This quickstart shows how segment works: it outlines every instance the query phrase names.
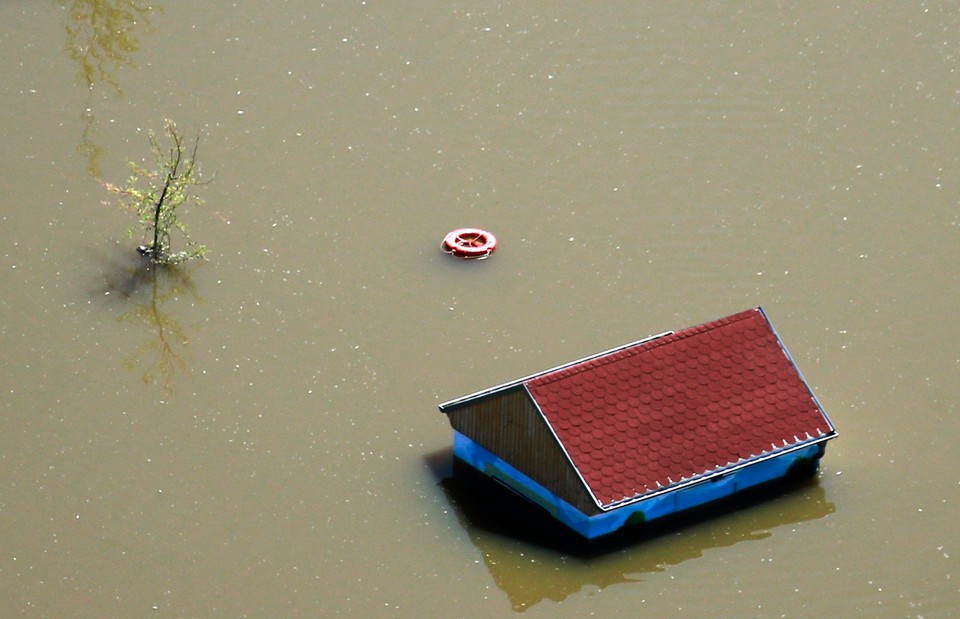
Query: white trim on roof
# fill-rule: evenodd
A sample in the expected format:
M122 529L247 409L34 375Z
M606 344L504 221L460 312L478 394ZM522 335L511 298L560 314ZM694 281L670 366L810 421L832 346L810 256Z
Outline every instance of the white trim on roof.
M593 491L590 485L583 476L567 449L564 443L556 433L553 426L550 421L543 412L537 400L529 390L525 383L523 387L528 397L535 407L544 422L548 428L555 441L562 451L568 462L597 507L603 511L607 510L596 496Z

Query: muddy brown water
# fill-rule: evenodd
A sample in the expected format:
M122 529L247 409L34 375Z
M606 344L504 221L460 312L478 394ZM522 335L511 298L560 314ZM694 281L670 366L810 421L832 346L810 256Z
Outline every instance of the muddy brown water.
M125 0L0 3L2 162L0 221L0 617L443 617L631 615L657 617L952 617L960 603L957 529L960 482L958 271L960 256L960 6L949 1L835 6L810 3L507 3L158 3L146 11ZM596 552L573 552L515 524L507 503L482 502L450 480L450 429L437 403L655 333L709 320L762 304L840 432L812 484ZM132 218L111 206L99 180L123 181L128 160L149 157L146 133L168 117L201 142L205 205L183 215L194 237L210 247L209 260L172 271L146 272L139 266ZM501 242L491 260L465 264L438 251L445 232L462 225L489 228Z

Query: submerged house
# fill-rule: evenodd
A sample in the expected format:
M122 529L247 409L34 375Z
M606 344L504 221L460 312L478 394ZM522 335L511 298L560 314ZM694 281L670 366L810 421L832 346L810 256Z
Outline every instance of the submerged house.
M678 332L667 332L439 405L454 429L454 456L547 510L550 514L587 538L607 534L628 525L672 514L787 475L790 471L815 471L828 440L836 437L836 430L802 376L760 307Z

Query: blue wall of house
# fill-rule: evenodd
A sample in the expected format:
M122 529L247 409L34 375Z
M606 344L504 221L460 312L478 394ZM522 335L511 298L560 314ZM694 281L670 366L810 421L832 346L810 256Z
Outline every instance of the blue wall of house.
M585 514L543 486L461 433L454 431L454 456L458 458L487 476L497 480L546 510L552 516L588 539L614 532L629 524L656 519L727 497L740 490L785 477L792 466L805 461L815 462L822 456L824 443L812 443L801 448L784 451L721 475L674 489L591 516Z

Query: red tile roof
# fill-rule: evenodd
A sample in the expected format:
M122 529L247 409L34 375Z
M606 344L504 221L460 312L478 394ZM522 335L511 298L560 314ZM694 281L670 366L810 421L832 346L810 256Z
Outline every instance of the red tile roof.
M757 308L529 378L524 384L600 506L606 508L681 482L748 461L797 444L834 434L834 429L787 354L762 311Z

